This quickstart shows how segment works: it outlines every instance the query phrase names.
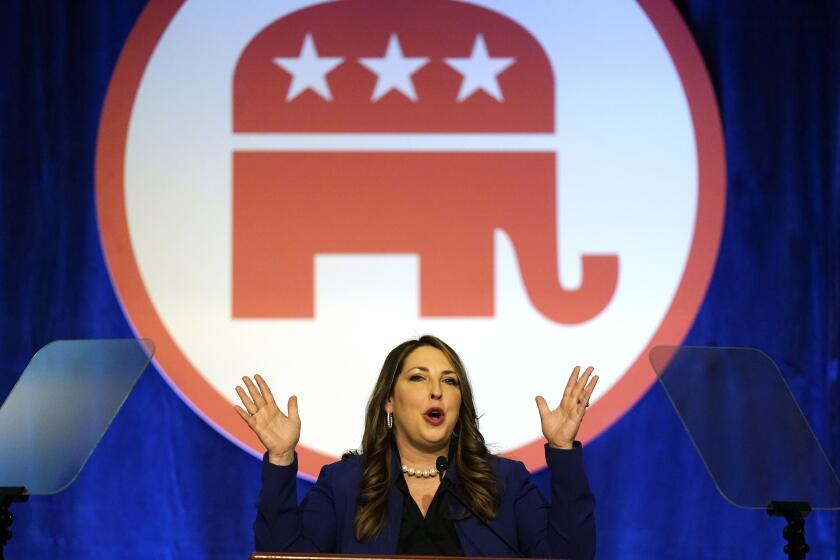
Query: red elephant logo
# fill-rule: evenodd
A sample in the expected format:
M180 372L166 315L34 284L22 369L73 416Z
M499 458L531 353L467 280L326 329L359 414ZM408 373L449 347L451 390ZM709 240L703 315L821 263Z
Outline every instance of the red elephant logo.
M673 3L666 0L606 3L485 1L482 5L448 0L368 0L223 3L194 0L149 0L117 61L103 107L97 144L96 200L98 224L112 282L136 335L156 340L156 366L179 395L211 426L258 458L264 447L231 408L240 374L281 372L283 390L302 396L313 419L299 445L300 473L312 478L359 436L356 423L329 421L354 415L383 349L398 340L431 330L453 340L483 381L482 407L490 412L482 425L501 451L534 470L544 467L544 438L529 417L532 392L556 385L556 369L611 342L610 352L598 354L603 384L578 437L585 443L607 429L639 400L654 380L646 356L652 346L679 344L693 323L715 267L725 211L726 173L722 130L714 91L693 38ZM499 383L516 371L517 384Z
M267 150L239 149L233 153L233 316L240 318L313 318L315 256L320 253L418 254L420 263L420 314L425 317L485 317L494 315L494 230L503 229L513 242L524 284L531 302L543 315L559 323L581 323L598 315L613 298L619 274L616 255L582 255L582 280L576 289L566 289L559 281L556 202L558 155L549 149L523 149L516 139L554 133L554 81L550 63L538 42L524 28L500 14L480 7L444 0L351 0L314 6L285 16L263 29L243 51L234 73L233 128L236 135L271 134L288 148ZM317 134L335 149L307 150L307 138ZM475 142L478 134L490 134L496 145Z

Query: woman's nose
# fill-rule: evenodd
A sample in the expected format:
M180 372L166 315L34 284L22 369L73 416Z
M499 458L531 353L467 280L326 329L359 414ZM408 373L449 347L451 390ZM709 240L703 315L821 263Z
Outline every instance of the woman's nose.
M442 396L442 386L440 382L433 382L431 388L431 398L436 399L440 399Z

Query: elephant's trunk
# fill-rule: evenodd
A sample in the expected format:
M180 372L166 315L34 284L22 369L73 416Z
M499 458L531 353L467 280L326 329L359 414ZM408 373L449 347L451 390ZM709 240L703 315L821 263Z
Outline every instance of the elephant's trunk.
M502 227L511 237L517 254L519 266L529 299L544 316L559 323L574 324L585 322L597 316L611 301L616 290L618 275L618 257L614 255L582 255L582 277L580 286L575 289L567 289L560 283L558 260L558 223L556 215L556 174L553 154L532 154L528 167L522 167L529 170L528 182L520 180L518 189L506 188L503 193L516 193L515 199L497 192L495 198L501 205L494 210L504 217Z

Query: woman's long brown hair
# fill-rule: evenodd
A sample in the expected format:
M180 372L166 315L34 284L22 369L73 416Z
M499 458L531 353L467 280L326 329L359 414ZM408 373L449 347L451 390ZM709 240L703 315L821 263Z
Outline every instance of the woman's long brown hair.
M360 542L368 540L377 535L384 526L387 515L388 496L393 470L391 447L394 433L387 427L384 406L393 393L395 384L407 356L418 347L430 346L442 351L452 365L458 377L461 394L461 404L458 421L453 436L454 457L448 458L456 467L464 498L476 513L485 519L494 517L500 498L497 482L489 463L489 456L483 437L478 429L473 396L463 364L454 350L441 340L431 335L425 335L416 340L406 341L392 350L386 358L367 406L367 412L362 447L363 471L354 522L356 538Z

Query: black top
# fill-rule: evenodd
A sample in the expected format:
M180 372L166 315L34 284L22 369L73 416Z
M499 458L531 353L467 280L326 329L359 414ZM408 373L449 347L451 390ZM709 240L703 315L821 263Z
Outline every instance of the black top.
M449 509L449 497L442 484L438 488L424 517L411 495L404 477L400 475L397 480L397 486L404 496L397 551L397 555L460 556L464 555Z

